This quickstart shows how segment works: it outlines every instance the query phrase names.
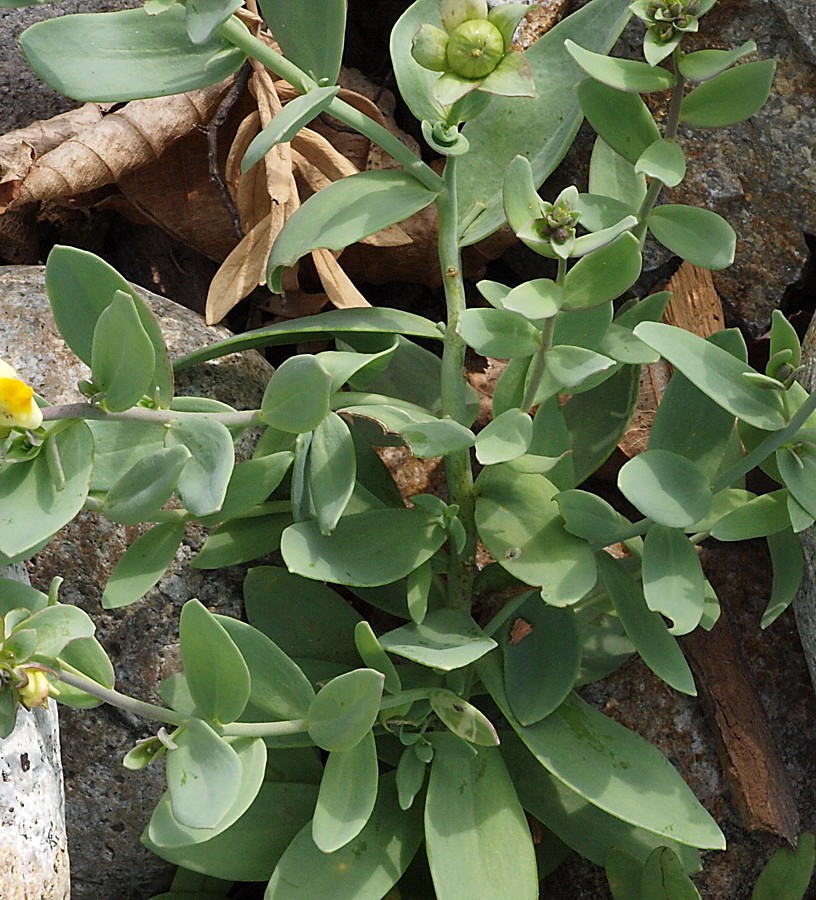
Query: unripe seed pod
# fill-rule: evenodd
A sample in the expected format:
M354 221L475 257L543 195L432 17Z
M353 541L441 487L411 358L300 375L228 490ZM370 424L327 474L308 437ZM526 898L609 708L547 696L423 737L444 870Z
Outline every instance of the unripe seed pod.
M463 78L473 79L482 78L491 73L505 55L506 50L501 32L494 25L486 20L469 20L456 28L450 36L447 48L447 62L449 70Z
M447 32L451 33L463 23L470 20L487 20L488 12L487 0L442 0L441 11L441 18L443 26Z
M414 59L420 66L433 71L445 71L447 64L446 52L449 39L447 32L432 25L423 24L413 38L411 52Z

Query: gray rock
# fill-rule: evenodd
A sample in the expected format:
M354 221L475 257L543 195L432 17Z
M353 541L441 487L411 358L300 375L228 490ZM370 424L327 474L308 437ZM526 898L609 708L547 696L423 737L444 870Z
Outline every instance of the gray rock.
M142 848L138 839L165 785L162 766L135 773L123 769L121 759L135 742L151 733L150 725L105 705L93 711L61 710L68 830L74 900L141 900L167 888L169 867ZM65 576L60 599L86 609L96 621L98 638L113 659L119 690L157 703L156 690L163 679L179 668L177 641L178 614L184 602L194 596L215 612L239 615L244 570L238 567L211 572L192 569L186 564L200 546L202 535L191 529L171 568L146 598L123 610L103 611L99 603L103 587L122 552L139 535L139 529L114 526L89 512L61 531L52 544L28 564L34 586L45 590L54 575ZM38 392L56 404L81 400L75 386L78 379L87 377L87 370L64 345L53 321L44 288L42 267L10 267L0 270L0 356L16 368ZM257 408L272 369L259 354L227 357L182 373L177 384L179 393L211 396L241 408ZM223 328L207 328L199 316L160 297L143 292L160 323L174 357L228 334Z

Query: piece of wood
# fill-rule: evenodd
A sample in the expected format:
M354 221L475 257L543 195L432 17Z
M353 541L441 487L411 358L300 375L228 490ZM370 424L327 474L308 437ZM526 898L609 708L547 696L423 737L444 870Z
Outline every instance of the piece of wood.
M720 299L715 289L711 271L684 262L669 282L666 289L673 293L664 317L665 322L703 337L707 337L725 327L723 310Z

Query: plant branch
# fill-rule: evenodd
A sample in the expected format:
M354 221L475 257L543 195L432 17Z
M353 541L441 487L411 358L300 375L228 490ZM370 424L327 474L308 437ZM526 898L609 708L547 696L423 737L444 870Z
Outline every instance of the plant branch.
M86 420L122 421L139 422L161 426L171 426L185 419L189 420L196 417L202 417L219 422L227 427L246 427L261 424L260 410L253 410L217 413L173 411L169 410L158 410L141 407L135 407L122 412L107 412L99 407L89 403L75 403L42 408L43 421Z
M235 722L223 727L221 733L225 736L258 737L268 737L283 736L305 732L308 728L307 719L300 719L275 722L246 723Z
M75 674L62 669L59 676L61 681L111 705L144 718L176 726L180 726L186 723L188 718L175 711L160 706L136 699L107 688L80 674Z

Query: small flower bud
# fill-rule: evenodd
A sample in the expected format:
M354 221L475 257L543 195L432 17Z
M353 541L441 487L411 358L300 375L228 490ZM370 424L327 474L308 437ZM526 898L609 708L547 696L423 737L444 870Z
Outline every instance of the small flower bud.
M450 71L463 78L476 79L485 77L493 71L504 56L506 51L501 33L496 26L485 20L470 20L457 27L450 35L447 48L447 63Z
M51 686L45 672L40 669L28 667L16 670L16 674L25 679L25 683L18 689L18 694L21 704L30 710L38 706L47 706L47 701L50 693L58 693Z

